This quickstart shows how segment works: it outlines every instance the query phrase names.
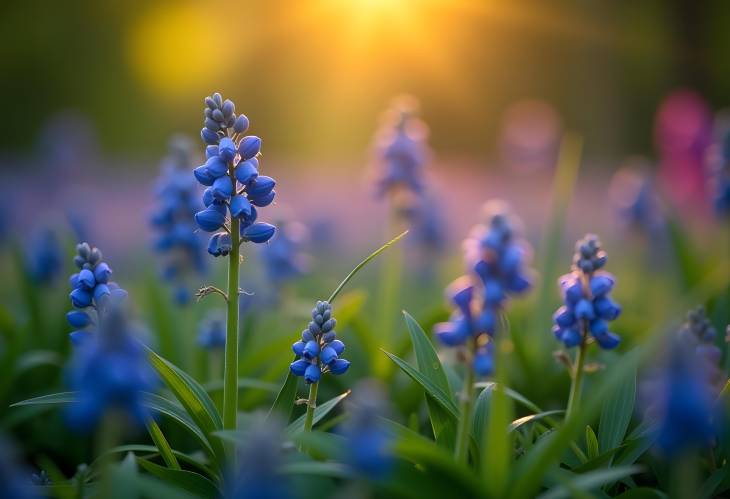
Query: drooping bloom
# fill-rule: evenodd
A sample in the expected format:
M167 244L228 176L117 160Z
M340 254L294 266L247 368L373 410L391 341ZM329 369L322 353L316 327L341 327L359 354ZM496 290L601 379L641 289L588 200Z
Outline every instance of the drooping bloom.
M463 346L469 341L474 342L474 354L472 366L476 374L483 376L491 374L493 370L493 347L491 339L497 330L498 316L505 305L508 296L522 294L530 288L530 282L524 265L529 255L529 248L525 242L519 239L517 232L517 221L510 215L506 205L500 202L490 202L485 208L489 224L476 226L464 244L467 265L471 274L459 278L447 288L447 294L455 309L449 321L435 325L435 336L446 346Z
M183 137L176 137L171 140L168 156L163 161L161 174L158 180L155 192L158 203L149 221L156 232L154 247L162 256L163 261L161 274L164 280L170 283L174 290L173 296L178 304L188 303L192 295L186 281L190 274L201 274L205 269L203 242L197 232L197 227L193 220L194 215L202 208L197 184L189 173L194 164L190 142Z
M31 279L38 284L48 284L54 281L58 276L62 268L63 252L55 233L48 229L42 229L34 234L29 242L26 254L26 269Z
M307 230L303 225L295 222L285 222L281 221L276 224L278 230L276 238L262 248L261 255L268 280L277 288L286 282L292 280L306 272L309 266L308 256L302 250L307 237Z
M123 299L127 293L111 280L112 270L107 263L102 261L102 252L97 248L93 248L85 242L77 245L77 254L74 258L74 262L79 271L71 276L69 282L72 290L69 296L74 309L66 314L68 323L76 330L69 334L74 344L80 344L94 331L98 328L110 298Z
M111 296L107 302L95 334L89 335L74 351L74 355L67 368L67 384L76 394L76 400L68 407L67 416L69 425L76 430L86 432L91 431L109 410L125 416L135 425L142 426L151 415L143 402L143 393L155 390L158 385L158 377L149 362L143 346L136 338L137 332L129 321L124 306L124 301Z
M241 115L236 116L234 102L222 98L218 92L206 98L204 127L201 131L201 137L206 144L206 163L194 169L194 175L198 182L207 187L203 194L204 209L195 214L195 220L202 231L214 233L209 240L208 251L213 256L227 256L231 250L230 226L225 223L228 216L238 219L240 223L240 235L242 240L261 244L271 239L276 229L273 225L256 221L258 214L256 208L264 207L274 202L276 181L271 177L260 175L258 158L261 148L261 139L255 136L243 136L249 125L248 117Z
M343 434L347 441L346 452L346 460L357 472L371 479L380 479L387 475L394 465L394 457L392 449L393 441L393 435L389 433L383 422L389 411L387 400L382 389L376 382L367 380L359 383L354 390L349 405L349 417L343 428Z
M427 143L428 130L425 124L418 118L418 102L414 97L403 96L395 100L376 136L376 192L379 196L390 195L397 211L407 214L413 209L415 197L422 193L424 186L424 169L429 153Z
M197 341L200 346L208 350L224 349L226 340L226 325L224 312L218 310L214 310L209 313L201 323Z
M307 328L302 333L302 339L293 344L292 348L297 358L290 366L291 372L297 376L303 376L307 384L319 382L322 374L329 373L336 375L340 375L346 372L350 365L349 361L340 357L346 346L337 338L335 330L336 321L332 314L332 306L326 301L318 301L311 314L312 318Z
M615 282L614 277L609 273L601 270L608 259L597 236L590 233L576 243L576 250L573 260L573 271L558 279L562 291L564 304L553 315L553 332L556 338L564 343L566 347L575 347L591 337L604 349L614 349L620 342L620 337L609 331L608 322L615 320L622 310L609 296Z

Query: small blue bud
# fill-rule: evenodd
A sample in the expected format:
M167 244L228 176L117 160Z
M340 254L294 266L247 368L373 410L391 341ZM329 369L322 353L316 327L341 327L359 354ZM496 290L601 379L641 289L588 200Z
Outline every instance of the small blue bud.
M225 214L218 209L217 210L215 203L204 210L195 214L195 218L196 222L201 229L208 232L214 232L221 228L225 222Z
M292 345L292 349L296 356L298 357L302 357L304 352L305 342L301 341L297 341Z
M558 326L562 328L566 328L570 327L574 325L576 321L574 314L565 306L561 306L553 315L553 320Z
M233 128L236 133L243 133L247 130L249 126L249 122L248 118L244 115L240 114L236 119L234 123Z
M66 314L66 317L69 324L70 325L75 328L83 328L87 326L91 323L91 319L89 315L82 311L74 310L76 311L71 311Z
M234 143L232 139L228 137L224 137L219 144L219 156L223 161L227 162L232 161L236 153L236 148Z
M309 329L305 329L302 333L302 341L306 342L315 340L315 338L313 334Z
M504 289L499 281L491 279L485 282L484 291L484 298L486 302L491 305L497 305L501 303L505 298Z
M518 294L522 293L528 290L531 286L531 281L521 274L514 274L511 279L507 281L508 291Z
M208 247L207 249L208 253L215 257L221 256L219 244L219 240L222 233L216 233L211 236L209 240Z
M335 328L336 324L336 319L332 318L331 318L321 324L321 328L324 333L331 331Z
M343 342L339 340L334 340L328 345L331 347L335 350L335 352L338 356L342 354L345 350L345 346Z
M476 353L474 357L473 363L473 367L476 375L481 376L487 376L493 373L494 369L494 361L492 356L486 348L480 348Z
M235 169L235 175L237 180L243 184L247 184L258 176L258 160L255 158L251 158L250 160L244 161L239 162Z
M93 333L87 330L79 330L69 333L69 337L73 346L77 347L83 344L86 340L90 338Z
M205 207L209 207L214 201L214 198L213 193L211 188L209 187L204 190L202 199Z
M206 128L212 132L216 132L220 130L220 124L211 117L209 117L204 120L205 129Z
M321 372L319 366L313 364L309 364L306 368L304 375L305 382L309 384L318 382L321 376Z
M570 348L578 345L582 342L582 337L578 330L574 328L567 328L561 329L556 334L566 347Z
M244 161L253 158L259 154L261 148L262 142L260 138L256 136L245 136L241 141L239 145L239 152L241 156Z
M478 316L476 319L476 325L475 329L479 332L485 332L491 335L494 333L496 323L496 319L495 314L493 310L489 308L485 308Z
M248 216L245 212L239 217L240 221L240 229L242 233L257 220L257 211L255 207L251 206L251 210Z
M105 262L101 262L103 263L98 264L94 271L94 275L96 282L106 284L112 274L111 268Z
M593 303L595 312L599 318L606 320L614 320L621 314L621 307L610 299L604 296L596 298Z
M344 359L338 358L332 363L329 367L330 372L335 375L340 375L345 373L348 369L350 365L349 361Z
M272 238L276 230L276 228L272 225L267 223L263 223L256 223L248 227L244 230L242 235L245 240L255 243L263 243Z
M249 196L256 197L263 197L267 195L272 191L276 184L275 180L270 177L260 175L251 181L247 188L247 192Z
M338 357L338 355L334 349L330 346L325 346L321 352L320 358L321 362L328 365L335 361Z
M319 344L315 341L308 341L305 345L303 352L303 356L308 359L312 359L319 355L320 351Z
M205 143L210 145L214 145L218 143L218 137L217 133L205 127L201 131L201 138Z
M323 334L322 336L322 340L326 343L330 343L336 339L336 332L334 331L330 331L328 332Z
M233 193L233 186L232 182L230 178L226 176L223 176L216 179L213 184L212 189L212 193L215 199L220 200L226 200L230 198Z
M595 314L592 303L586 299L582 299L575 305L575 315L578 319L582 319L591 320L595 317Z
M594 297L601 297L610 292L614 284L614 279L609 274L603 273L592 277L590 282L591 292Z
M590 332L595 336L606 334L608 331L608 326L607 322L599 319L595 319L590 322L589 327Z
M234 103L230 100L226 99L223 104L222 108L221 108L223 115L226 119L232 117L235 111L235 107Z
M213 184L214 178L207 169L206 165L202 165L194 169L193 173L197 181L201 184L205 186L210 186Z
M70 288L73 289L77 288L79 285L79 273L75 273L70 276L69 281Z
M304 359L298 359L290 364L290 369L293 374L297 376L303 376L306 370L311 366L310 362Z
M249 195L249 198L252 204L258 207L264 207L270 205L273 201L275 199L276 191L272 191L267 194L259 196L255 196Z
M96 282L94 275L92 271L88 269L83 269L79 272L78 281L79 286L90 290L95 286Z
M111 292L109 288L106 284L100 284L95 287L94 292L94 301L98 304L107 296L109 296Z
M215 156L210 158L206 161L205 165L209 173L212 177L217 178L222 177L228 173L228 164L223 160L221 156Z
M211 145L206 147L205 154L206 160L207 160L214 156L218 156L219 154L219 150L217 145Z
M90 306L92 302L92 294L88 291L84 289L80 288L76 288L69 295L71 299L73 306L77 308L84 308Z
M620 343L621 340L619 336L611 332L607 332L599 335L593 335L600 347L608 350L616 348Z
M583 298L583 293L581 283L571 275L566 278L562 278L560 283L563 290L566 304L573 307L577 302Z
M252 208L251 204L245 196L241 195L237 195L232 197L231 201L230 206L231 215L236 218L245 217L250 217Z
M470 331L468 323L464 319L457 321L453 321L436 324L434 330L436 337L444 344L448 346L456 346L464 344L468 337L469 337Z

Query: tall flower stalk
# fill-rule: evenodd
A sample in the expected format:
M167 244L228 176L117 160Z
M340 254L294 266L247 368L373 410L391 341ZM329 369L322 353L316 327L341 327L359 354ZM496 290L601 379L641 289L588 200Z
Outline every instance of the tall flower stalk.
M274 235L275 227L270 224L257 222L257 207L267 206L273 202L275 181L270 177L259 175L259 163L257 158L261 148L261 139L255 136L243 136L249 125L249 119L243 114L236 116L234 102L222 98L220 93L205 98L204 127L201 131L201 137L206 144L206 163L196 168L194 174L197 180L207 188L202 196L205 209L195 214L195 220L202 230L213 233L208 243L208 252L215 257L228 256L228 275L226 292L213 286L202 287L198 294L199 298L213 292L223 296L227 302L226 337L224 368L223 425L225 429L236 429L238 394L237 384L238 370L239 290L240 246L243 242L264 243Z
M456 437L455 456L458 462L467 462L475 379L479 376L488 376L494 372L494 339L498 329L499 318L503 311L508 296L526 292L531 284L524 267L529 252L527 244L519 238L517 229L518 223L503 203L494 200L485 206L487 225L477 225L465 242L466 258L469 273L453 282L447 289L447 294L454 307L454 311L449 321L435 325L435 335L442 344L458 348L459 357L465 364L465 374L461 396L461 413Z
M589 234L576 243L572 271L558 279L562 290L564 305L557 310L553 317L554 324L553 333L567 348L579 347L571 368L572 381L566 413L567 418L571 416L579 405L585 366L585 359L588 346L595 341L602 349L614 349L620 344L620 337L609 331L608 322L617 318L622 309L610 299L609 295L614 285L615 279L611 274L600 270L605 266L608 254L602 249L600 241L596 235Z

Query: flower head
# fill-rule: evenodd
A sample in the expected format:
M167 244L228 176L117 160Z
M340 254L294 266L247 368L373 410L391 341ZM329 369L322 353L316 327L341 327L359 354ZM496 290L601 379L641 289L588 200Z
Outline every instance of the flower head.
M717 395L726 382L726 378L721 367L722 353L715 343L717 336L716 330L706 315L704 307L700 306L689 311L685 322L679 329L679 338L689 349L693 349L697 358L697 367L702 371L705 380Z
M33 281L40 284L47 284L52 282L56 279L62 268L63 252L55 233L48 229L44 229L35 233L29 242L25 263L28 274Z
M611 300L610 295L616 279L610 274L601 270L608 259L597 236L590 234L576 243L576 249L573 259L573 271L561 277L559 281L562 292L564 303L553 315L553 332L556 338L564 343L566 347L577 346L587 339L589 333L600 347L606 349L614 349L620 342L620 337L609 331L608 322L617 318L621 311L620 306Z
M176 137L171 141L169 154L163 162L162 169L155 191L158 203L149 221L156 233L154 247L163 257L162 277L173 285L175 301L182 305L190 301L191 295L185 283L186 276L192 273L202 273L205 269L205 261L203 257L203 242L196 232L197 228L193 221L193 217L202 207L196 181L188 174L193 164L190 141L182 137Z
M495 335L499 313L504 307L508 296L522 294L530 288L530 282L524 265L529 254L529 247L517 237L518 223L503 203L493 202L486 205L487 225L479 225L473 229L471 235L464 243L466 262L471 274L458 279L448 287L447 294L455 309L449 321L435 325L435 334L442 343L449 346L463 346L469 341L474 342L474 354L471 360L473 368L478 375L490 375L493 370L493 347L491 339Z
M274 235L275 226L257 221L257 209L271 204L275 197L275 179L259 174L259 156L262 140L255 136L243 136L249 125L248 119L243 115L236 116L233 102L222 98L218 92L205 99L204 126L200 134L206 145L206 163L196 168L193 173L198 182L207 187L203 194L204 208L193 216L201 230L212 233L207 252L214 256L224 256L230 252L230 226L226 223L228 215L240 222L240 236L242 240L257 243L264 243Z
M198 344L205 349L212 350L218 349L222 350L225 346L226 338L226 330L225 315L220 311L216 310L209 313L207 317L202 322L199 329L198 340Z
M102 254L100 250L84 242L76 246L77 253L73 260L79 271L71 276L69 282L72 290L69 296L74 309L67 313L67 321L76 330L70 334L73 344L79 344L97 328L108 304L112 299L123 300L127 293L111 280L112 270L102 259Z
M297 358L290 366L291 372L297 376L303 376L307 384L316 383L320 380L322 374L329 373L336 375L344 374L350 366L350 362L340 357L346 346L337 338L335 330L336 321L332 315L332 306L326 301L318 301L311 314L312 318L307 327L302 333L301 340L293 344L292 348Z
M74 355L67 368L67 381L70 388L77 393L77 399L68 409L67 418L71 427L79 431L87 432L93 429L107 411L115 411L126 416L134 425L142 426L151 415L143 402L143 394L156 388L158 384L158 379L148 360L142 344L136 339L136 332L128 320L123 301L110 297L95 334L88 336L74 351Z

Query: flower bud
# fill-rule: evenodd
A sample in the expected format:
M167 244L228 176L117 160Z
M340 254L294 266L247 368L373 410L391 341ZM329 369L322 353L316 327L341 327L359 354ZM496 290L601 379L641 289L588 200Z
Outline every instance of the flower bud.
M234 143L232 139L228 137L224 137L219 144L219 156L223 161L227 162L232 161L234 157L236 152L236 148Z
M243 239L255 243L263 243L269 240L275 233L276 229L273 225L266 223L256 223L246 228L243 232Z
M94 270L94 275L96 282L106 284L112 274L112 269L104 262L100 262Z
M312 364L308 366L307 365L304 375L305 382L309 384L318 382L321 376L321 372L319 366Z
M213 232L221 228L225 222L225 214L218 209L215 208L216 205L210 205L208 208L195 214L195 218L196 222L201 229L208 232Z
M251 158L251 159L244 161L239 162L235 169L235 173L236 179L244 185L250 182L258 176L258 160L255 158Z
M249 126L249 120L245 115L239 114L234 123L233 128L236 133L243 133L247 130Z
M239 145L239 152L241 156L244 161L253 158L259 154L261 148L262 142L260 138L256 136L245 136L241 141Z
M338 358L329 366L330 372L335 375L339 375L344 374L348 369L351 363L347 360Z
M239 218L243 216L250 217L252 208L251 204L245 196L241 195L237 195L232 197L230 205L230 210L232 217Z

